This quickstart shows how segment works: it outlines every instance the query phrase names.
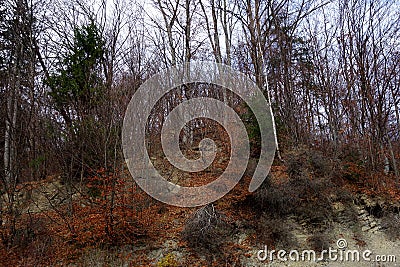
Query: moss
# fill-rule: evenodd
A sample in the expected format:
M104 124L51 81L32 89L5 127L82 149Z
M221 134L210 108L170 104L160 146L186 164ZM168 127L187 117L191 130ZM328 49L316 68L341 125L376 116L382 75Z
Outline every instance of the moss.
M157 267L174 267L178 266L178 262L175 257L172 253L168 253L168 254L160 259L157 264Z

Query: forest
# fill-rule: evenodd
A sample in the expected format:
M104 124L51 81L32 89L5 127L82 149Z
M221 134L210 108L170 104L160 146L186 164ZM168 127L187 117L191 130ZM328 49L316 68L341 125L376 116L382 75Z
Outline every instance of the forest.
M270 259L263 261L256 256L265 245L274 250L312 249L318 252L337 246L342 238L350 249L370 250L393 261L380 265L358 262L359 266L393 266L400 255L400 3L394 0L46 0L0 0L0 155L0 266L272 266L337 266L328 259L304 263ZM227 194L202 205L170 205L152 197L131 172L135 165L124 154L124 129L130 107L136 108L135 114L150 113L143 123L143 144L156 171L168 182L183 187L199 187L213 182L229 168L235 148L244 142L229 139L240 130L205 116L212 108L200 107L204 115L193 119L186 113L179 114L185 122L177 136L179 156L194 160L204 157L204 140L213 140L214 157L206 167L197 172L184 170L171 163L163 141L163 126L176 107L205 98L213 99L234 111L243 123L248 138L249 156L244 164L231 164L238 168L244 167L237 184L228 187ZM136 99L137 105L130 100L141 91L151 98L153 92L142 91L158 75L184 64L197 64L204 73L211 64L232 70L232 81L241 78L258 88L261 98L266 101L261 115L251 108L255 103L230 88L204 81L177 85L153 103L145 97ZM262 160L266 135L274 145L269 172L255 191L250 190L253 176ZM258 118L268 116L270 128L267 135ZM358 266L349 261L338 266Z

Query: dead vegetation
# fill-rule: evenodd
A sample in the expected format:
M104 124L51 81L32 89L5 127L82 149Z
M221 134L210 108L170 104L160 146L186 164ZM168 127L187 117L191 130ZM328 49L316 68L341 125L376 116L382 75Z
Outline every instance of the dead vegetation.
M197 249L206 250L210 253L214 253L218 251L221 244L228 237L230 225L226 222L226 218L221 212L217 210L213 204L209 204L195 211L187 221L183 230L182 233L183 240L187 242L189 246Z

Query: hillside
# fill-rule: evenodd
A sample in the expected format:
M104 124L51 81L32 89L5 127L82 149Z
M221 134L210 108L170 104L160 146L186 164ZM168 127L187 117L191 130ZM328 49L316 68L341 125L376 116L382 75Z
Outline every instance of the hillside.
M399 266L400 253L400 1L374 0L42 0L0 0L0 266L233 266L361 266L382 267Z
M337 266L372 266L367 262L351 263L330 261L326 258L316 263L312 261L290 261L286 263L277 259L262 261L256 255L266 244L270 250L302 250L313 249L318 253L325 249L337 248L336 240L343 238L347 241L349 249L370 250L376 255L397 255L400 247L399 214L400 204L399 191L387 190L387 186L379 188L368 188L342 178L334 163L317 151L299 149L284 155L285 163L276 162L263 186L253 193L249 193L247 188L252 170L248 170L244 178L231 192L215 203L199 208L181 208L170 206L154 200L135 185L126 169L114 176L101 170L84 184L77 184L71 189L67 189L57 176L38 182L21 184L14 209L21 212L15 219L15 234L8 249L3 248L1 262L21 266L52 266L56 265L71 266L267 266ZM207 172L204 177L196 176L196 182L206 182L213 173ZM389 179L380 179L379 184L390 183ZM2 231L3 238L11 233ZM11 222L3 220L3 227ZM193 178L181 177L180 181ZM164 165L156 160L155 165ZM218 166L213 166L218 175Z

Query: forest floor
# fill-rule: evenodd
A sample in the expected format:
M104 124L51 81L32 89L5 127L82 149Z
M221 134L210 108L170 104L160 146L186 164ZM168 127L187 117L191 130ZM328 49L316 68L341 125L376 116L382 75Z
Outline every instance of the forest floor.
M185 229L195 213L199 209L187 208L179 208L161 204L155 223L159 224L154 231L139 241L136 245L121 247L114 256L110 256L109 252L97 248L86 251L79 260L78 265L89 266L106 266L107 264L119 266L242 266L250 267L267 266L361 266L399 266L400 256L399 222L400 200L375 195L368 191L353 191L352 203L343 203L339 200L332 202L333 219L329 221L315 221L311 218L290 214L281 218L272 218L273 227L269 226L268 213L259 211L253 207L257 205L251 193L247 192L248 177L236 187L236 188L213 206L221 215L222 225L215 224L209 233L189 233L189 240L185 236ZM346 250L359 250L360 260L352 261L340 260L338 253L337 259L329 259L326 254L322 259L318 259L323 249L338 250L338 239L344 239L347 243ZM292 250L298 250L301 256L302 250L316 250L316 260L277 260L277 250L284 250L288 253ZM268 259L262 260L256 257L260 250L264 249L266 244L269 252L276 250L272 260ZM277 177L286 177L285 171L278 167L274 167L271 173ZM371 251L370 261L364 260L361 254L367 250ZM388 223L386 210L397 211ZM376 262L375 255L386 257L388 262ZM130 255L125 262L120 262L120 253ZM267 227L259 226L266 221ZM393 255L397 259L388 259ZM199 229L189 229L194 232ZM321 223L327 224L321 227Z
M20 207L23 211L16 226L19 233L14 240L14 247L3 250L1 261L17 266L243 266L400 266L400 192L393 189L372 190L359 184L330 177L320 178L317 170L296 158L296 168L303 171L294 175L291 164L275 164L272 168L266 186L251 194L247 189L251 178L251 171L246 172L244 177L234 189L225 196L211 205L200 208L181 208L167 205L153 200L137 187L127 173L116 180L103 178L111 176L102 172L89 183L74 187L69 204L65 197L71 191L56 176L46 181L31 183L21 193ZM217 177L223 170L228 159L222 157L212 169L194 177L180 173L169 173L169 167L162 161L155 161L155 166L176 183L194 185L203 184ZM355 262L340 259L339 242L346 242L346 248L341 251L359 250L360 260ZM288 258L292 250L297 250L300 255L306 250L315 250L317 260ZM329 258L327 254L320 258L321 250L337 250L338 259ZM115 192L112 216L107 216L110 210L110 192ZM278 259L278 250L285 250L287 261ZM363 260L362 252L371 250L370 261ZM376 255L380 255L392 262L376 262ZM261 252L266 246L268 250L267 260L260 259L265 253ZM73 210L68 216L66 210L70 204ZM272 260L268 256L275 249ZM103 181L115 181L110 184Z

